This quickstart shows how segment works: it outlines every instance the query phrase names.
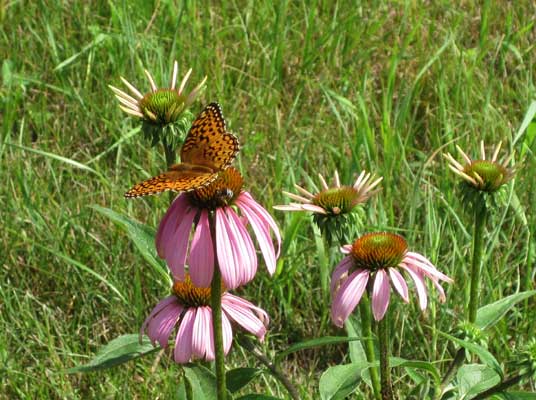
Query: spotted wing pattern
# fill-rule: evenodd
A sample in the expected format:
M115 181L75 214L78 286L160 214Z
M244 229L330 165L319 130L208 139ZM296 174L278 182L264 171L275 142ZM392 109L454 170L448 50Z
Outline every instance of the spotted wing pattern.
M170 190L177 191L190 191L204 186L215 180L219 173L230 165L239 151L239 142L233 134L226 132L226 125L219 104L211 102L201 113L194 122L186 138L181 150L181 163L173 166L166 172L137 184L125 193L125 197L129 198L155 194Z

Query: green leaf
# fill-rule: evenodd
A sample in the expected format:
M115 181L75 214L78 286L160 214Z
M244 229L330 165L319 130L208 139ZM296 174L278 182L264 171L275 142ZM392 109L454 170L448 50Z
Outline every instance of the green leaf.
M98 205L93 205L90 207L110 219L119 226L125 230L137 249L138 249L147 262L153 266L162 276L170 287L172 283L170 276L164 262L158 258L155 246L155 230L152 228L138 221L131 219L112 210Z
M536 294L536 290L522 292L511 295L493 303L486 305L478 309L475 324L481 329L485 329L492 326L496 323L516 304Z
M238 400L282 400L280 399L269 395L253 394L248 394L235 399Z
M499 364L492 354L484 348L473 343L468 342L457 338L443 332L437 332L441 335L454 342L460 346L463 347L470 352L478 356L480 360L490 367L498 374L503 378L503 373L501 368Z
M530 392L503 392L502 395L505 400L536 400L536 393Z
M486 365L476 364L470 364L461 366L457 373L459 396L460 399L470 399L475 395L484 391L496 385L501 381L501 377L492 369Z
M368 361L364 347L364 341L368 340L372 340L372 338L364 338L361 340L356 340L349 342L349 352L351 363L367 363ZM345 323L345 327L347 332L347 337L361 337L361 328L359 320L352 314ZM362 378L365 383L372 389L372 382L369 369L366 369L362 374Z
M140 344L139 334L128 334L117 337L102 348L88 364L77 366L67 370L67 373L90 372L110 368L157 351L160 347L154 347L148 338L144 336Z
M396 357L390 357L389 364L391 368L396 367L400 367L416 369L423 370L430 373L434 379L437 384L442 380L439 372L435 366L431 363L426 361L421 361L407 360L402 358Z
M361 373L369 364L363 364L351 363L353 364L339 365L328 368L322 375L319 382L319 386L320 396L322 400L342 400L352 393L356 390L361 380Z
M248 384L252 380L262 372L259 368L237 368L227 372L226 375L227 389L232 393L236 392Z
M344 337L325 336L325 337L317 338L298 343L291 346L284 351L280 353L276 356L276 362L282 359L288 355L294 352L302 350L328 345L350 342L361 339L357 337L352 338Z
M194 399L199 400L217 400L216 378L212 371L200 365L189 364L183 367L186 379L187 379L191 387Z

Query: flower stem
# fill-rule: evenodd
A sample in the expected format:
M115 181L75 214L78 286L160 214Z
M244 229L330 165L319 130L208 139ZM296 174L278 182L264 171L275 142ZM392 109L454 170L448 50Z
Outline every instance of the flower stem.
M242 347L249 351L252 355L256 358L270 370L273 376L281 382L285 387L293 400L297 400L301 399L300 395L295 387L287 377L278 369L276 365L272 362L257 348L253 344L246 336L242 335L237 338L237 339Z
M366 338L365 343L365 351L368 362L372 364L376 362L376 358L373 339L372 338L372 319L370 309L370 302L367 293L365 293L362 298L359 304L362 329L362 335ZM377 367L373 367L369 368L371 378L374 394L376 399L381 399L381 387Z
M174 164L175 164L175 149L164 139L162 142L164 149L165 157L166 161L166 165L168 169Z
M531 374L523 374L512 377L507 380L502 382L479 394L472 399L475 400L479 400L487 398L494 394L502 392L512 386L515 385Z
M469 322L474 323L476 319L476 316L479 303L479 292L481 276L481 266L482 252L484 237L484 229L487 217L487 210L486 205L483 200L475 207L474 224L473 247L473 253L471 274L469 308L468 315Z
M381 396L382 400L394 400L391 379L391 372L389 366L389 311L387 311L382 320L378 322L378 336L380 352L380 361L381 383Z
M223 342L222 323L222 308L221 304L222 292L222 282L216 250L215 220L212 217L210 221L212 239L214 250L214 271L211 286L211 301L213 330L215 353L215 364L217 387L217 400L226 400L227 396L225 369L225 358Z

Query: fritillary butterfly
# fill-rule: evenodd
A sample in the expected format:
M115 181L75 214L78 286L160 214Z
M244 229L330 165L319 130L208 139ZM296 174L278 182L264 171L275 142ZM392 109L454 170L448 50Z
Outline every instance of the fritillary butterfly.
M230 166L239 151L239 141L233 134L226 131L226 125L222 113L220 105L216 103L211 103L203 110L193 123L181 149L181 163L171 166L168 171L137 184L125 193L125 197L129 198L155 194L170 190L175 191L190 191L204 186L215 180L220 172Z

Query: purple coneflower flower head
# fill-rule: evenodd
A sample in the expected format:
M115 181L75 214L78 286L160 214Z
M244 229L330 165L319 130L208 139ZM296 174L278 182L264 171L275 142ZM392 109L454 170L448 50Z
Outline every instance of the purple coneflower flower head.
M415 286L421 310L425 310L428 302L427 291L424 278L429 278L439 292L439 299L445 302L445 293L438 281L443 281L451 283L451 279L442 273L423 255L409 251L405 239L399 235L381 232L365 234L359 238L351 245L345 245L340 250L348 255L338 264L333 273L331 283L332 302L331 315L334 324L341 327L360 301L367 287L372 296L372 309L375 320L381 320L386 313L390 300L391 285L405 302L409 302L409 291L406 281L407 277L411 278Z
M129 115L140 118L149 123L162 126L176 121L184 110L193 102L199 93L206 81L206 76L189 94L185 94L184 89L192 72L191 68L186 74L177 89L178 64L175 60L169 88L158 88L151 74L145 69L145 73L150 85L151 90L145 95L123 77L119 77L130 92L130 94L113 86L109 85L120 103L120 108Z
M378 192L377 185L382 181L381 177L376 179L369 173L362 171L355 182L353 186L341 185L338 173L339 172L335 171L334 180L334 185L330 187L322 175L319 175L322 190L318 193L314 194L299 186L295 185L296 190L301 194L299 195L287 192L282 192L288 197L297 202L286 205L273 206L276 209L286 211L309 211L324 216L336 216L351 212L356 206L365 202L374 194Z
M217 179L209 185L187 193L182 193L176 198L160 223L156 238L157 254L166 261L175 279L184 280L186 263L193 283L197 286L203 287L210 286L215 262L214 249L216 250L217 260L225 286L231 290L252 280L257 270L257 257L255 245L248 228L253 232L269 273L273 274L276 269L276 260L279 255L281 239L276 223L266 210L254 200L249 192L242 190L243 181L239 172L231 167L220 173ZM272 234L276 237L277 250L272 240ZM212 230L214 230L216 243L213 243Z
M195 359L211 361L215 358L214 340L212 322L212 312L210 304L211 291L210 287L195 287L187 274L183 281L176 281L173 286L171 295L158 303L143 324L140 331L140 338L146 332L154 345L158 344L166 349L169 344L169 338L175 330L174 360L178 363L186 363ZM236 325L263 340L266 332L266 328L269 322L269 317L265 311L240 297L224 292L222 296L222 321L224 350L226 355L231 347L233 337L232 324Z
M494 193L506 183L512 179L514 175L514 169L508 167L513 155L508 156L504 161L498 162L498 156L501 148L502 142L499 143L494 150L491 158L487 158L483 141L481 141L480 148L480 159L472 160L459 146L455 146L463 159L463 163L458 162L449 152L443 155L448 160L450 169L464 180L468 187L480 192L490 193Z

